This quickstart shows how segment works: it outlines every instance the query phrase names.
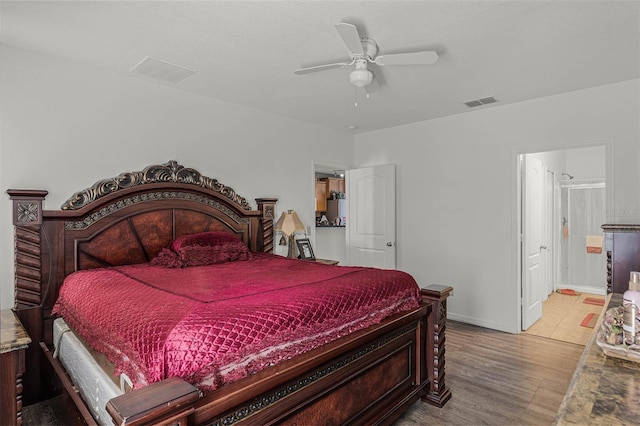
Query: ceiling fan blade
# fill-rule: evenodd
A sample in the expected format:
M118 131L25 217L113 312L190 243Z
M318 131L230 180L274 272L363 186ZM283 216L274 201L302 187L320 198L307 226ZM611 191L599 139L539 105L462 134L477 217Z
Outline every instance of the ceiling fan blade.
M325 70L338 68L342 68L346 67L351 64L346 62L342 62L338 63L327 64L316 66L299 69L294 71L295 74L301 75L313 72L321 71Z
M364 55L364 52L361 41L361 38L355 25L346 23L340 23L335 25L336 28L348 49L352 55Z
M377 56L375 59L375 63L381 66L392 65L428 65L435 64L438 59L438 54L434 51L421 51L419 52L412 52L383 55Z

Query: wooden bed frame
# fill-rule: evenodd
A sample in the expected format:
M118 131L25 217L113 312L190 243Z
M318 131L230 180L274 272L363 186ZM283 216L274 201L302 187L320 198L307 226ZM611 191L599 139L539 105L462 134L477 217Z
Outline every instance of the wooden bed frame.
M14 205L16 312L34 343L27 350L27 368L22 383L24 387L23 402L27 404L49 397L51 389L61 390L60 384L74 402L84 422L90 424L94 421L60 363L48 352L52 345L52 308L64 278L76 270L113 265L147 262L177 236L209 230L222 230L239 235L252 251L273 252L275 198L256 198L256 210L232 189L174 161L160 165L152 165L139 172L124 173L115 178L103 180L76 194L58 210L41 210L47 191L31 190L7 190ZM444 381L446 300L452 288L434 285L420 291L424 301L418 309L392 317L381 323L274 366L217 390L203 395L185 381L173 378L113 399L106 405L115 422L122 424L170 422L181 424L268 424L279 423L302 424L389 424L419 399L440 407L452 396ZM52 370L56 375L46 379Z

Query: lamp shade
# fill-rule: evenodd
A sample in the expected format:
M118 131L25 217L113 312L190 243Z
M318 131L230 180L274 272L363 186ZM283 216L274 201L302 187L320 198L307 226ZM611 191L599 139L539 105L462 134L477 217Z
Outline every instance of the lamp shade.
M373 78L373 74L369 70L365 68L366 69L357 69L353 70L350 74L350 83L358 87L364 87L372 83Z
M295 211L291 210L286 211L288 212L283 212L278 220L275 225L275 230L280 231L284 234L288 236L293 235L297 231L304 231L305 227Z

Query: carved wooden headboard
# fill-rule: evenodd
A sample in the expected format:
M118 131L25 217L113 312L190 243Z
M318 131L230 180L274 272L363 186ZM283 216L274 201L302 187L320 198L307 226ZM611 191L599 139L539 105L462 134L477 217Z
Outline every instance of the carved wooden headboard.
M108 266L148 262L175 238L182 235L213 230L229 232L239 236L252 251L273 252L273 225L276 198L256 198L257 209L253 210L249 203L230 187L203 175L195 169L183 167L174 160L161 165L151 165L141 171L123 173L116 177L99 181L92 186L76 193L57 210L42 210L42 203L48 191L32 190L7 190L13 202L15 238L15 309L33 341L51 342L51 311L64 277L77 270Z

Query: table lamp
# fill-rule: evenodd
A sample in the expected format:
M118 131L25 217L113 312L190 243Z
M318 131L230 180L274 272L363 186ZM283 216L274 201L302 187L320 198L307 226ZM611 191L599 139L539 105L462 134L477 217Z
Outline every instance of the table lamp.
M295 211L289 209L286 213L284 211L276 223L274 230L282 232L283 235L278 245L286 245L287 243L285 236L288 238L288 258L295 258L294 236L297 231L305 231L305 227Z

